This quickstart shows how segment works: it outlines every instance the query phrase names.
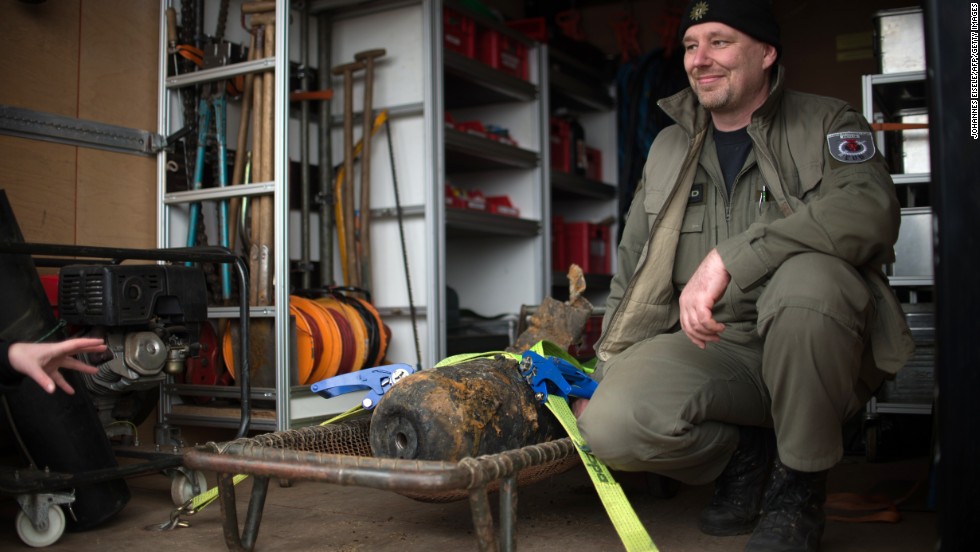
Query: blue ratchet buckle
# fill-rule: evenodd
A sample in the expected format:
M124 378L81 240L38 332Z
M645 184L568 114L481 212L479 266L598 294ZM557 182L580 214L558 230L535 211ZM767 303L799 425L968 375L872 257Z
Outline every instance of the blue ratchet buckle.
M546 401L550 392L556 394L568 400L571 396L590 399L598 384L586 374L568 362L558 357L545 357L531 351L526 351L522 356L520 367L521 374L531 387L536 399L542 402Z
M360 402L365 409L373 409L380 400L382 395L401 379L415 372L414 368L406 363L389 365L369 368L324 379L311 385L312 392L325 398L331 398L345 394L363 390L368 390L367 396Z

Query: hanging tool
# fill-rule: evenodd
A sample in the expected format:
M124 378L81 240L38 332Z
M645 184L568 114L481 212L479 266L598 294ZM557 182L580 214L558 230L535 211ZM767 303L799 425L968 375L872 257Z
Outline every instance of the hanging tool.
M330 398L357 391L368 390L367 394L360 403L364 409L373 409L380 400L382 395L403 378L416 372L416 370L408 364L394 364L379 367L367 368L358 371L331 377L312 384L310 388L312 392L325 398Z
M259 234L260 238L259 257L259 291L257 299L259 305L272 305L272 271L274 228L273 196L263 194L259 198ZM263 79L262 118L263 122L262 151L264 158L262 165L262 181L274 181L274 151L273 142L275 125L274 114L274 75L267 73ZM275 56L276 21L272 17L270 22L265 25L266 33L264 48L264 53L267 58ZM286 183L278 183L284 190Z
M362 118L363 122L363 131L362 135L363 145L361 168L360 208L359 225L360 231L357 237L359 248L361 287L369 291L372 289L370 231L370 138L373 119L373 93L375 60L387 52L383 49L373 49L355 54L355 60L364 64L365 72L363 108Z
M251 119L252 99L255 76L252 72L245 75L241 107L241 112L234 165L232 175L232 185L246 184L245 175L247 140L249 124ZM250 36L249 49L247 59L253 61L258 58L256 44L257 29L248 29ZM233 222L238 220L242 202L241 198L233 197L229 206L229 217ZM229 249L235 251L238 244L238 224L232 224L229 230Z
M393 147L393 137L389 118L386 117L384 122L386 131L390 166L391 170L395 204L400 238L410 313L417 360L416 368L421 370L421 350L418 329L416 308L414 302L409 267L408 254L405 237L403 214L401 205Z
M340 254L342 270L345 277L349 270L348 260L346 253L350 247L354 247L347 238L345 221L353 219L353 214L347 215L341 201L335 207L338 231L338 242L340 246ZM345 163L335 168L335 183L334 196L340 198L344 191L344 185L347 181ZM375 118L369 136L373 136L388 119L388 114L387 110L381 110ZM364 136L353 147L351 158L355 162L363 150ZM363 288L356 288L362 291Z
M310 250L310 175L309 142L310 104L304 100L300 106L300 130L299 134L301 171L300 178L300 199L301 203L300 224L300 259L299 263L300 277L300 283L303 289L309 289L311 285L312 268ZM301 90L305 93L309 91L310 85L309 50L309 2L303 2L301 7L300 28L300 63L299 74Z
M353 166L354 162L353 141L353 104L352 100L353 86L353 73L363 68L363 64L359 62L352 62L335 67L331 72L335 75L342 75L344 80L344 117L343 124L344 146L344 175L341 188L342 196L338 198L339 202L338 213L338 229L342 226L341 247L341 254L345 263L343 267L345 285L360 287L359 269L355 250L354 231L354 197Z
M206 146L212 111L214 112L216 143L218 151L218 159L219 187L227 186L227 169L226 165L227 153L225 138L226 112L226 102L224 92L224 81L207 85L202 89L198 110L198 142L193 184L193 189L198 190L202 188ZM187 247L197 246L197 231L200 215L201 206L199 202L195 202L190 205L188 228ZM220 200L218 213L220 233L219 241L222 247L228 248L228 200ZM231 299L230 268L227 264L221 264L222 299L226 302Z
M326 287L334 284L334 265L333 232L334 218L333 211L336 199L332 187L333 174L325 168L333 167L332 154L331 98L324 99L319 106L318 130L319 136L318 144L319 178L319 191L317 199L319 209L320 285ZM325 11L317 15L318 61L318 81L320 89L331 89L331 28L332 24L329 12Z

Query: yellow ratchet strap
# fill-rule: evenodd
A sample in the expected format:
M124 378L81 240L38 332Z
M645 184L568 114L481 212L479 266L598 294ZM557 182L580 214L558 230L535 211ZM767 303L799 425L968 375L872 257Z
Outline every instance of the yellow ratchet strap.
M592 454L578 429L576 420L567 401L560 396L549 394L545 404L562 425L575 445L611 521L627 552L657 552L658 549L637 516L620 485L615 481L608 468ZM543 356L552 356L561 358L586 373L590 373L594 370L584 366L560 347L546 340L533 345L530 350ZM498 355L508 356L520 363L522 354L498 351L485 353L461 354L442 360L436 367L452 365L479 358L491 358Z

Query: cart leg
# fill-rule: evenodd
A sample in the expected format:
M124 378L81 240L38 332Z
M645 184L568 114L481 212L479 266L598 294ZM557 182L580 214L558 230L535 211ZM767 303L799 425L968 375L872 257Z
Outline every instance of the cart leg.
M486 485L478 488L471 489L469 493L469 501L480 552L497 552L497 541L493 526L493 520L489 504Z
M264 508L264 504L267 496L269 481L268 477L253 476L253 480L252 493L246 516L245 525L242 535L242 543L246 550L253 550L258 532Z
M239 534L235 492L234 475L221 473L218 476L219 497L223 521L223 529L226 545L229 550L237 552L251 552L254 548L260 524L268 489L269 477L253 476L252 491L249 503L244 526L241 534Z
M238 525L236 504L235 487L232 474L219 473L217 479L219 491L219 500L223 522L223 530L227 549L233 551L238 552L248 550L242 547L241 539L238 533Z
M514 552L516 549L516 536L515 532L517 516L517 505L518 501L517 490L517 475L516 473L502 479L499 490L500 500L499 509L501 548L501 552Z

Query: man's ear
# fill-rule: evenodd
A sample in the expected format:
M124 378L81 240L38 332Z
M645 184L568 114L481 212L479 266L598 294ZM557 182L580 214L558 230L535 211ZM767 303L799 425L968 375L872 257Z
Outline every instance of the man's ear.
M763 66L764 70L768 69L773 66L776 62L778 55L777 51L775 47L771 45L766 43L761 43L764 49Z

